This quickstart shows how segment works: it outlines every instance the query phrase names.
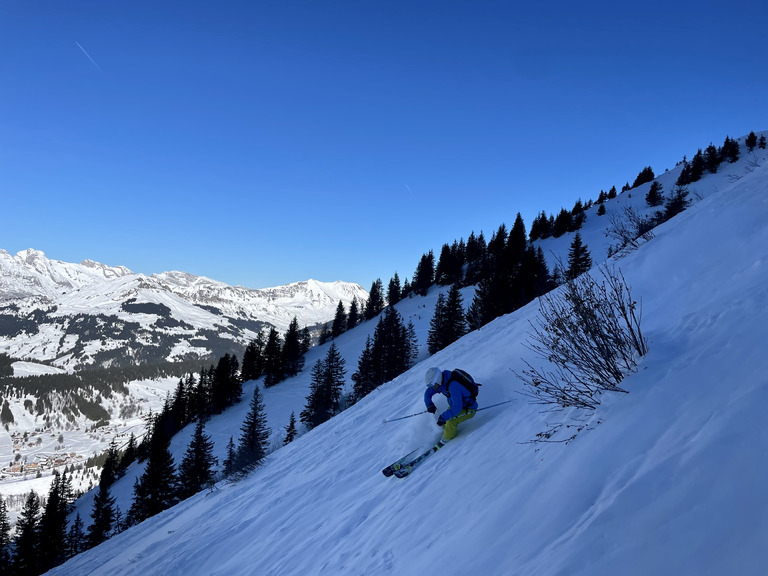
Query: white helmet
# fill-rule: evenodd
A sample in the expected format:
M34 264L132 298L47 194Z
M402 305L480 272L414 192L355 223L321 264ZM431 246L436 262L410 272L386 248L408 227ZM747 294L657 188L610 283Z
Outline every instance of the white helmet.
M438 388L442 383L443 376L442 372L439 368L435 367L430 367L427 371L425 375L425 380L426 386L434 388Z

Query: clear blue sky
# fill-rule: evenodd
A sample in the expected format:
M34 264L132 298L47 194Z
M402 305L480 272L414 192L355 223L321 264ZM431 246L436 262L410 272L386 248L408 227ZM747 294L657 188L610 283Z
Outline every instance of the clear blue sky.
M768 128L766 53L768 9L763 2L563 2L420 1L314 0L189 1L5 0L0 7L0 248L12 252L35 247L55 259L76 262L87 258L145 273L179 270L257 289L311 278L358 282L367 289L375 278L411 278L421 254L476 231L489 235L503 222L511 226L518 211L529 222L540 211L551 213L631 180L647 165L658 173L709 144Z

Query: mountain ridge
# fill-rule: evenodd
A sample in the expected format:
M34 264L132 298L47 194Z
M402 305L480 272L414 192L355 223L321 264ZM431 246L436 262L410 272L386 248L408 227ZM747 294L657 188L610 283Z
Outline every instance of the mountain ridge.
M369 295L360 285L341 281L323 282L311 279L271 288L257 289L229 285L209 278L179 271L147 275L136 273L123 266L109 266L89 259L77 264L50 259L41 250L27 249L13 255L0 249L0 350L20 360L41 361L72 371L93 366L108 367L116 362L114 351L106 358L99 358L100 353L122 347L129 350L143 344L127 335L123 338L108 337L109 331L140 331L145 340L156 340L158 351L150 357L158 361L170 361L222 354L226 351L239 353L258 332L271 325L283 333L295 316L302 327L313 327L332 320L340 300L347 306L355 299L365 301ZM72 319L83 316L100 318L90 322L91 332L87 338L73 326ZM71 355L71 349L86 342L88 349Z

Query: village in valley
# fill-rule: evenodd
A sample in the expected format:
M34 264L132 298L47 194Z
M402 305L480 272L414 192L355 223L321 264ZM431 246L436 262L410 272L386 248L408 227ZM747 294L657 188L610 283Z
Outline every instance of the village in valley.
M23 406L23 400L11 400L10 405L16 420L0 429L0 496L6 503L11 523L14 523L30 490L34 490L42 499L46 497L55 472L67 475L75 492L84 492L98 484L103 459L113 440L120 450L124 449L132 433L139 442L146 431L151 414L159 410L175 382L169 381L130 383L131 394L127 397L105 405L113 416L109 422L96 423L83 418L59 427L56 420L47 421L34 418ZM125 409L126 404L132 405L130 410Z
M76 452L66 452L65 447L61 446L62 450L53 452L33 452L28 455L23 454L22 450L34 450L43 444L43 433L33 432L12 432L11 437L14 457L12 462L0 469L0 481L9 476L21 476L31 473L41 473L45 471L80 464L84 461L83 455ZM57 440L61 444L65 438L60 434ZM49 435L55 438L55 433Z

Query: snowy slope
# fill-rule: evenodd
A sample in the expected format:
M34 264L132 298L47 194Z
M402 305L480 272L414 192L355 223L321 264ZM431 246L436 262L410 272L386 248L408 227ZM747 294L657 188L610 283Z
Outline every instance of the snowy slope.
M273 454L247 480L198 495L52 570L55 575L380 575L441 574L605 576L764 574L768 553L764 545L768 529L768 435L763 424L768 397L768 360L764 353L768 330L768 162L703 190L701 202L657 229L655 239L618 261L636 297L642 297L644 330L651 348L637 373L624 380L629 395L609 395L595 413L547 412L526 402L512 373L532 358L524 343L530 322L538 315L535 303L476 331L382 387L355 406ZM428 414L384 425L381 419L422 411L423 373L430 365L465 368L483 382L481 406L510 399L514 402L482 412L460 428L460 435L407 479L384 478L379 470L400 454L436 440L440 432ZM285 411L308 385L307 374L265 391L267 412ZM587 425L571 443L530 443L536 434L558 423ZM217 442L236 434L245 406L210 422ZM337 340L351 374L365 335L348 333ZM119 499L125 499L134 480L130 474L114 487ZM431 308L411 309L406 315L428 322ZM179 459L188 438L181 435L172 446ZM570 430L551 438L565 440ZM81 502L84 519L90 509ZM598 232L586 227L583 236Z

